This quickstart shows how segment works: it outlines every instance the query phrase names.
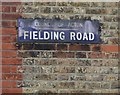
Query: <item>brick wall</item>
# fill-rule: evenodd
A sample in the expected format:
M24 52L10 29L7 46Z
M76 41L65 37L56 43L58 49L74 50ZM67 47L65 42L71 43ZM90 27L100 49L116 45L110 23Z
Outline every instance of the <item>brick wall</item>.
M17 12L17 6L21 4L22 3L16 2L2 2L1 6L2 18L2 45L1 43L2 49L2 84L3 90L2 88L2 93L22 93L22 88L18 88L17 85L17 81L21 81L22 79L22 74L18 72L17 71L18 66L22 64L22 58L19 58L17 55L16 38L17 31L16 30L16 23L17 18L21 16L21 13Z
M12 3L4 3L3 1L2 6L2 47L2 79L3 93L62 93L118 93L119 86L118 83L119 80L118 75L118 57L119 59L118 50L118 2L108 2L104 3L100 2L97 3L93 2L92 3L88 2L87 3L79 2L75 3L71 2L56 2L48 3L46 2L42 3L38 2L20 3L16 2ZM73 43L75 44L65 43L54 43L44 44L46 43L22 44L16 43L16 37L17 31L16 26L17 26L16 22L19 17L28 18L50 18L54 19L58 18L63 19L98 19L101 24L101 34L102 44L88 44L88 45Z

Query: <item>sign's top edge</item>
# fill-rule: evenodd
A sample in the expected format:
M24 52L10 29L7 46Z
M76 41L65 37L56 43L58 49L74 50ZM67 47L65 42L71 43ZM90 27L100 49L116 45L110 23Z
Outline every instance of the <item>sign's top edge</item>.
M8 0L10 1L6 0L0 0L0 2L119 2L120 0L28 0L30 1L26 0Z

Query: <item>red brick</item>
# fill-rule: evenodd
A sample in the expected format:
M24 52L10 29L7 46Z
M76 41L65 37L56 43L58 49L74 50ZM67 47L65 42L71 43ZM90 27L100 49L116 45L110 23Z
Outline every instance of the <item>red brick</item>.
M89 53L88 54L88 58L105 58L106 57L105 53L99 52L91 52Z
M3 43L7 43L11 42L11 38L9 34L9 37L8 35L6 36L2 36L2 41Z
M2 6L2 12L10 12L10 6Z
M95 45L91 45L90 47L92 52L93 51L101 51L101 46L99 45L93 44Z
M72 44L70 45L69 46L69 50L74 50L72 51L78 50L78 52L81 48L79 44Z
M6 35L2 36L2 43L5 43L16 42L16 35Z
M2 91L3 95L5 94L3 93L9 93L10 94L11 92L11 95L14 93L14 94L15 95L15 93L21 93L21 94L18 95L22 95L22 90L22 88L3 88Z
M17 73L17 66L11 66L11 68L10 72L13 73Z
M2 74L2 79L5 80L22 80L22 74L14 74L10 73L12 74Z
M67 44L58 44L57 46L57 50L67 50L67 46L68 48Z
M2 27L16 27L16 22L14 21L2 21Z
M2 53L2 57L16 57L17 56L17 52L15 51L3 51Z
M2 19L5 20L16 20L20 17L22 16L19 14L2 14Z
M22 64L22 59L18 58L20 59L16 58L3 58L2 60L2 64L5 64L3 65L8 64Z
M16 42L16 35L12 35L11 38L11 42Z
M3 65L2 68L2 73L10 73L10 66L6 65L8 66Z
M2 28L2 34L5 35L16 35L17 33L17 32L16 28Z
M11 12L16 12L16 7L11 6L13 7L11 7Z
M2 49L5 50L16 50L15 44L13 43L3 43L2 45Z
M101 45L101 50L105 52L118 52L118 47L119 49L118 45Z
M14 0L17 2L4 2L3 0L2 5L17 5L21 4L20 0Z
M53 57L58 58L74 58L74 53L72 52L63 52L59 51L61 52L55 52L53 53Z
M2 87L5 88L16 87L16 85L17 85L15 81L2 81Z

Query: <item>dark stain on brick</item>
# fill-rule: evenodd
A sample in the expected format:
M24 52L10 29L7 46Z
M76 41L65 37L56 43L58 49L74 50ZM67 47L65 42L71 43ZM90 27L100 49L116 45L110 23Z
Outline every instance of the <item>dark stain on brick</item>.
M29 52L25 51L18 51L18 55L17 53L18 57L26 58L30 57Z
M57 50L67 50L67 44L58 44L57 46Z
M81 45L81 50L86 51L90 51L90 46L88 45Z
M74 52L63 52L59 51L61 52L55 52L53 53L53 57L58 58L74 58Z
M23 50L32 50L34 48L34 44L23 44Z
M92 51L101 51L101 46L99 45L95 45L92 47Z
M86 53L84 52L77 52L76 54L76 58L86 58Z
M35 44L35 45L34 49L37 50L54 50L55 48L55 44Z
M31 57L39 57L39 52L31 51L29 52L30 56Z

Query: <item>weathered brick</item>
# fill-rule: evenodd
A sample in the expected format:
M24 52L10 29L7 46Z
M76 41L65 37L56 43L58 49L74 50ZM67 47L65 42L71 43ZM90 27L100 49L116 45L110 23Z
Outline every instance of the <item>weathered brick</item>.
M2 19L5 20L15 20L19 18L20 17L22 16L19 14L2 14Z
M76 54L76 58L86 58L87 56L86 57L86 52L77 52Z
M74 13L77 13L82 14L80 13L85 14L86 13L86 9L84 8L79 7L75 7L74 9Z
M100 89L100 83L97 82L93 83L95 82L92 83L86 82L85 85L87 89Z
M118 67L108 67L110 68L106 67L103 67L100 69L100 73L103 74L117 74L118 72Z
M89 52L88 54L88 58L105 58L105 53L99 52Z
M33 79L38 80L57 80L57 78L55 74L35 74L37 75L33 75Z
M91 2L91 7L99 7L100 8L105 7L104 3L102 2Z
M39 8L30 6L25 7L27 6L23 7L19 10L17 10L25 13L38 13L39 12Z
M55 6L56 4L56 2L34 2L35 6Z
M48 66L47 67L45 66L43 67L41 67L41 73L52 73L52 68L54 67ZM40 68L35 68L38 69Z
M104 81L118 81L118 74L109 74L104 77Z
M118 31L114 29L114 30L105 30L101 32L101 36L104 37L118 37ZM109 28L107 25L107 29Z
M2 79L5 80L22 80L22 74L2 74Z
M81 50L81 48L79 44L70 44L69 46L69 50L74 51L79 50L77 51Z
M85 82L76 82L76 88L82 89L86 89L86 87Z
M39 94L44 93L51 93L52 94L57 93L57 91L53 89L52 90L48 89L49 90L39 90L38 92Z
M60 6L67 6L69 4L66 2L57 2L57 5Z
M71 67L61 66L56 66L58 67L53 67L53 73L75 73L75 67Z
M57 44L57 50L67 50L68 49L68 45L66 44Z
M39 60L35 60L35 64L40 65L52 65L52 62L51 64L49 59L37 59Z
M106 14L107 13L106 9L87 9L86 12L86 14Z
M110 87L110 83L108 82L101 82L101 88L104 89L109 89Z
M68 89L74 89L75 87L75 83L73 82L61 82L58 84L58 88L62 88L63 89L68 88L66 89L70 88Z
M67 80L69 80L69 75L63 74L59 74L58 77L58 81Z
M60 65L64 66L62 65L66 66L70 66L68 65L74 66L75 65L77 61L75 62L74 60L59 58L61 59L57 59L57 64L56 65L62 66Z
M116 2L111 2L113 3L109 2L104 3L105 5L105 7L114 7L112 8L117 7L118 7L118 3Z
M74 52L67 52L57 51L59 52L54 52L53 55L53 57L58 58L74 58Z
M86 76L84 75L76 75L75 80L78 81L86 81Z
M86 74L85 76L85 80L88 81L102 81L103 80L103 76L101 75L96 75Z
M118 59L119 58L119 54L117 53L113 53L115 52L111 53L107 53L105 54L106 58L113 59Z
M2 6L2 12L10 12L10 6Z
M37 50L55 50L55 44L35 44L34 49Z
M52 10L53 13L73 13L73 9L74 11L73 7L53 7Z
M62 93L72 94L70 93L74 94L78 94L90 95L92 92L92 90L88 89L90 90L86 89L88 90L78 89L60 89L59 92ZM86 94L86 93L87 93L88 94Z
M29 52L25 51L18 51L17 53L18 57L25 58L31 57L30 56Z
M77 60L77 65L80 66L91 66L91 61L89 60Z
M108 37L102 39L104 44L115 45L117 45L119 42L118 38L106 38Z
M23 46L23 50L32 50L34 48L34 44L23 44L22 48Z
M51 7L42 7L40 11L40 12L45 13L51 13Z
M39 57L44 58L52 58L53 56L53 52L51 52L43 51L42 53L41 51L41 56Z
M118 17L116 16L104 16L104 22L117 22L118 21Z
M115 60L106 59L108 60L102 60L101 65L102 66L112 66L117 67L118 65L118 59L113 59ZM96 64L97 64L97 63L96 62Z
M34 59L24 59L23 62L24 65L34 65L35 63Z
M119 81L115 81L111 83L111 89L116 89L120 88L120 86Z
M93 68L95 67L83 67L81 66L80 68L80 66L76 68L76 72L79 73L84 74L88 73L87 74L91 73L89 74L94 73L99 73L100 72L100 68L99 67Z
M97 52L101 51L101 46L99 45L91 45L91 51L99 51Z

